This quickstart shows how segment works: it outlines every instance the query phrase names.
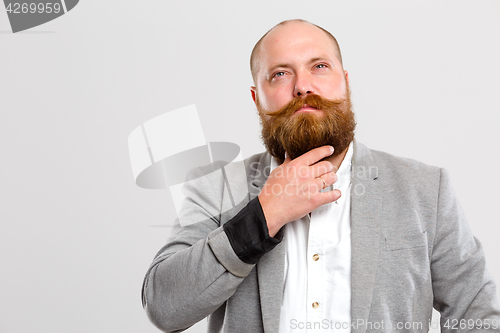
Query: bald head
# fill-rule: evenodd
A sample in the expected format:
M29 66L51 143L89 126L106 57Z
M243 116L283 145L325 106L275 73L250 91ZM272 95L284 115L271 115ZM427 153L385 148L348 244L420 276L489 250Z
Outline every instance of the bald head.
M257 73L259 69L259 61L261 50L265 41L269 35L279 34L281 29L288 25L292 25L298 28L300 25L304 25L304 29L309 29L312 27L321 31L331 40L334 51L340 63L342 64L342 60L341 53L338 43L335 37L329 32L321 27L301 19L295 19L293 20L289 20L278 23L278 24L265 33L255 45L252 51L250 61L251 73L255 84L256 81Z

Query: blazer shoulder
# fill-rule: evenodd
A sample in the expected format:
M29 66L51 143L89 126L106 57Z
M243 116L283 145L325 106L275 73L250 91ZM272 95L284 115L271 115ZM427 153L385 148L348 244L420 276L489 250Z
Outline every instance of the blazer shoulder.
M395 169L396 170L401 170L404 172L422 172L429 173L438 172L439 174L440 167L427 164L417 160L405 157L395 155L382 151L372 150L373 155L375 160L386 167Z
M372 175L393 184L395 182L399 185L415 186L415 184L420 184L434 187L439 185L440 180L443 169L439 167L431 165L409 158L398 156L385 152L368 148L361 144L357 144L353 166L356 168L367 168Z

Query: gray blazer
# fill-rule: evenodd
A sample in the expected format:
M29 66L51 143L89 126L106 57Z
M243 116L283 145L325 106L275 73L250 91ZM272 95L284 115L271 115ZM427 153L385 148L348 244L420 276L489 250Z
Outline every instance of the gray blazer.
M442 169L372 150L355 141L352 165L351 229L352 257L351 280L351 332L428 332L433 307L440 311L442 332L478 332L482 329L470 329L471 319L482 326L497 327L488 331L500 332L500 311L496 297L495 285L485 266L485 259L481 245L472 235L458 202L453 193L447 173ZM275 333L279 331L280 310L283 288L285 239L255 265L246 264L236 256L221 225L230 219L259 193L269 174L270 154L264 153L250 157L244 163L246 177L236 177L232 164L224 166L216 163L193 172L191 176L197 180L196 185L185 185L186 198L183 208L183 227L177 223L166 245L159 251L145 277L143 288L143 305L150 319L157 327L166 332L180 332L209 315L208 332L258 332ZM243 193L244 200L238 204L232 199ZM199 177L211 173L211 177Z

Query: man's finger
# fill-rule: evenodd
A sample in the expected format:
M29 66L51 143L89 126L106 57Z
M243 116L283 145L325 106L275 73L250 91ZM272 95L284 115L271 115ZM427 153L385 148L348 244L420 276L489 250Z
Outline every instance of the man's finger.
M315 179L316 184L317 184L319 189L323 189L328 187L335 183L337 179L337 178L336 174L332 172L321 176Z
M336 190L318 193L318 196L320 196L319 202L320 204L321 205L333 202L339 199L341 196L342 195L340 190L336 189Z
M304 163L309 166L324 158L332 155L334 150L335 149L331 146L323 146L311 150L302 155L295 159L295 160L301 162L299 163Z
M311 166L310 168L312 172L312 177L316 178L328 173L332 171L334 167L333 166L331 162L327 161L321 161Z
M334 172L332 171L325 174L321 175L321 179L322 177L326 184L326 186L334 185L333 184L337 181L338 177L337 174Z

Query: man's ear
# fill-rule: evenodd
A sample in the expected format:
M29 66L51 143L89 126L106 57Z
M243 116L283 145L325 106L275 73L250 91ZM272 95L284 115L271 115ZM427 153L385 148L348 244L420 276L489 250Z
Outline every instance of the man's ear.
M250 88L253 101L254 101L255 104L256 102L256 88L255 86L251 86Z
M349 86L349 78L348 71L346 70L344 70L345 77L347 86Z

